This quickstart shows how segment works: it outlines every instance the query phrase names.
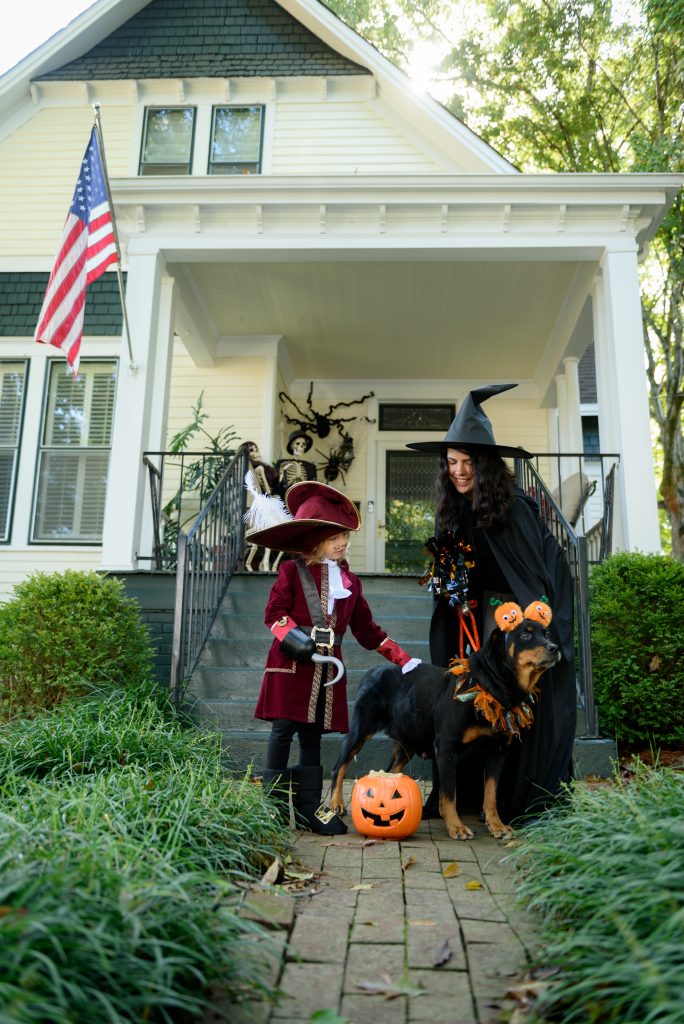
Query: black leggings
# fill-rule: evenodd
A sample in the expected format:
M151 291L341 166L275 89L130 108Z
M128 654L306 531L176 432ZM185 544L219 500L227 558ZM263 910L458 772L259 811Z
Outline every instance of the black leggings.
M320 764L322 728L316 723L308 723L293 721L286 719L275 719L272 724L272 728L268 743L267 758L267 769L283 769L287 767L292 739L297 732L300 751L299 766L316 766Z

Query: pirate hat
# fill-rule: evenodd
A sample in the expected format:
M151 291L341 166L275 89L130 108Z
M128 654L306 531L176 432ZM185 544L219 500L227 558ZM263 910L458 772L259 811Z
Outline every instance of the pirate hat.
M482 386L469 392L442 441L415 442L407 445L411 450L444 454L448 448L477 452L487 452L507 457L532 458L531 454L522 448L497 444L494 437L491 421L481 408L481 404L492 396L509 390L517 386L515 383Z
M321 542L343 531L357 531L360 526L359 512L353 502L336 489L325 484L313 481L305 481L293 484L285 494L285 509L282 514L288 517L279 523L247 533L247 540L270 549L292 552L309 552Z
M292 432L288 437L286 445L286 449L289 454L293 454L292 447L293 442L298 438L302 438L306 440L307 446L304 452L308 452L312 446L313 441L309 433L301 428Z

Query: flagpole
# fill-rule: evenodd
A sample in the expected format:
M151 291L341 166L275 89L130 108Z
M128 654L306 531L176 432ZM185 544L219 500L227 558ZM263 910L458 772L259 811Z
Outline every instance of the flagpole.
M111 215L111 221L117 255L117 276L125 331L129 355L129 369L131 373L136 373L139 367L134 361L131 346L131 335L129 325L121 267L121 254L108 173L100 119L100 103L93 104L95 120L95 126L98 148Z

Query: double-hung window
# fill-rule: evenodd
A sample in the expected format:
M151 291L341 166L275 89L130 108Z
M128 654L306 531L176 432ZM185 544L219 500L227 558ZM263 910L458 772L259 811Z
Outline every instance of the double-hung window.
M102 539L104 513L111 445L117 373L117 362L110 360L81 361L78 378L74 378L63 361L51 360L42 423L32 535L32 541L52 543L100 543Z
M25 361L0 360L0 542L8 541L10 536L11 518L18 462L27 372L27 365Z
M208 170L211 175L257 174L261 172L263 125L263 106L219 106L213 108L211 139Z
M190 175L192 167L193 147L195 120L195 109L190 107L158 107L146 109L139 173L143 175Z

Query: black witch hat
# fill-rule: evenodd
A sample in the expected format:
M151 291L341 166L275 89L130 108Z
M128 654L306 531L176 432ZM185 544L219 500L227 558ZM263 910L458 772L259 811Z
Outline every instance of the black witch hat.
M425 452L445 453L448 448L478 452L487 452L504 457L531 458L533 456L523 448L496 444L491 422L480 406L483 402L493 396L514 388L516 383L486 385L470 391L449 428L443 441L428 441L411 443L406 446L413 450Z

